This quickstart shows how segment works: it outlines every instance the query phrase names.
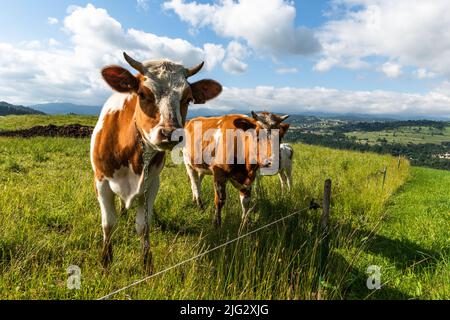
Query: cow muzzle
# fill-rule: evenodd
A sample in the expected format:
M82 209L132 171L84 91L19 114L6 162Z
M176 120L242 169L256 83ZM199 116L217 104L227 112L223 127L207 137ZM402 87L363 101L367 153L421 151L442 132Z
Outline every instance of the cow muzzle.
M157 146L162 149L165 150L172 150L180 141L176 140L172 141L172 136L175 131L180 128L170 127L162 127L158 129L157 136L158 142Z

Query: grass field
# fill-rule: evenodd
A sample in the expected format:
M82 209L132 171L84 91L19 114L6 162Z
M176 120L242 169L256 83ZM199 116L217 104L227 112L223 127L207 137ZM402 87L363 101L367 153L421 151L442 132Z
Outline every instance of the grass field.
M362 256L363 265L356 268L360 273L368 262L380 266L382 276L383 288L374 292L371 298L388 299L409 299L413 298L432 299L450 299L450 172L424 168L412 168L412 173L408 182L403 186L399 192L390 199L386 210L386 214L378 230L372 237ZM355 288L354 296L356 297L363 293Z
M91 299L99 297L145 276L141 267L140 242L134 231L134 209L120 217L118 228L114 235L115 260L109 272L105 272L98 262L102 239L99 209L94 195L89 157L89 141L85 139L55 138L0 138L0 277L0 297L7 299ZM355 153L297 144L296 149L293 193L281 195L277 177L263 178L263 193L255 200L255 228L307 206L311 198L321 199L324 180L330 176L333 180L331 253L326 266L322 297L326 299L355 297L364 298L372 293L365 286L365 279L356 282L354 271L366 267L365 251L369 238L366 232L377 228L385 214L385 203L409 177L409 164L404 160L397 169L397 160L389 156ZM296 216L171 271L116 296L120 299L183 299L229 298L234 299L310 299L316 288L318 272L317 252L319 211L307 210ZM157 218L154 222L151 236L156 270L161 270L235 237L240 223L240 208L237 193L230 186L222 230L212 228L213 196L211 179L206 179L203 187L207 206L203 213L192 204L188 179L183 167L172 165L169 160L162 174L162 185L156 203ZM70 265L78 265L82 271L82 283L80 291L66 289L67 269ZM387 181L383 189L380 171L386 165L388 169Z
M7 116L0 116L0 130L13 130L26 129L30 128L34 126L42 125L43 126L51 124L56 125L61 125L78 124L91 126L95 126L98 118L97 116L69 115L36 115L18 116L11 115Z
M373 132L349 132L345 134L349 137L356 137L357 140L367 142L371 144L379 144L381 139L385 139L389 143L395 143L406 144L410 143L419 144L423 144L427 143L438 144L450 141L450 127L447 127L442 130L430 127L401 127L395 130L388 130Z

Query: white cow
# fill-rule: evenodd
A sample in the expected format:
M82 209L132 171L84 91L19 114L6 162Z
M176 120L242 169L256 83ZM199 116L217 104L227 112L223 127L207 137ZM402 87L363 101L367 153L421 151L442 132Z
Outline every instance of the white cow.
M292 146L286 143L281 143L279 149L279 168L277 172L270 175L278 174L280 180L282 191L284 190L287 185L288 190L291 190L292 182L292 170L293 154L294 154ZM252 112L252 116L264 129L271 130L276 129L280 130L280 143L281 141L281 137L284 137L290 125L282 122L290 116L288 115L280 116L269 112L259 112L258 113ZM261 173L259 173L258 178L257 185L260 185Z

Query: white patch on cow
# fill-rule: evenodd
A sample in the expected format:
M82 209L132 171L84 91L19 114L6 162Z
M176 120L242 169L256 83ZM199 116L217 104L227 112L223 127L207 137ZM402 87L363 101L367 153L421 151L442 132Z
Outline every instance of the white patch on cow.
M242 219L244 219L248 213L249 209L250 201L250 197L246 196L242 194L240 194L240 199L242 210Z
M186 70L182 65L166 60L159 61L148 61L143 63L145 70L145 74L146 78L143 84L150 89L155 96L156 104L158 107L161 115L161 119L159 125L163 126L170 122L179 122L173 124L179 127L182 127L182 121L180 109L180 101L184 91L189 85L186 78Z
M90 148L90 154L91 164L95 173L95 166L93 156L95 145L96 136L101 129L103 128L103 124L105 116L110 113L117 111L119 111L123 109L126 102L131 96L130 94L114 93L105 103L102 109L99 117L91 137Z
M122 167L114 172L113 177L108 177L106 178L109 182L111 188L113 192L119 196L124 202L127 209L130 207L133 200L136 196L142 193L143 175L139 175L134 173L130 166L128 167Z
M116 223L117 218L116 217L116 211L114 203L114 194L110 187L109 181L105 180L100 181L96 180L95 182L96 184L98 199L100 206L102 217L102 224L104 239L109 238L110 234Z

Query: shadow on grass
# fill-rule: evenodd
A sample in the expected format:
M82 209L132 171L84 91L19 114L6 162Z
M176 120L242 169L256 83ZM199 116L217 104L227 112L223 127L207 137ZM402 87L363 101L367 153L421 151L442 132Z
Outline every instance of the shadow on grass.
M330 254L329 259L330 263L327 272L327 279L331 279L330 283L332 288L331 290L338 288L336 294L337 297L348 299L379 299L402 300L408 300L414 298L397 289L385 285L378 290L372 290L368 289L367 284L368 274L360 270L347 261L343 256L334 252ZM332 276L336 269L344 269L346 272L339 271L339 273L345 276L339 279L339 277L335 278Z

